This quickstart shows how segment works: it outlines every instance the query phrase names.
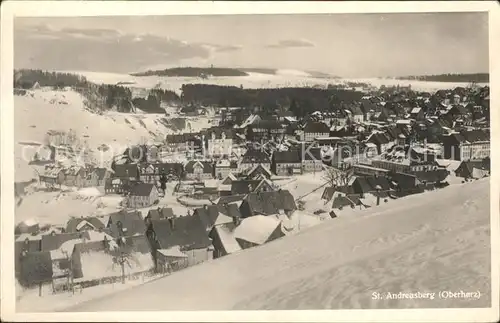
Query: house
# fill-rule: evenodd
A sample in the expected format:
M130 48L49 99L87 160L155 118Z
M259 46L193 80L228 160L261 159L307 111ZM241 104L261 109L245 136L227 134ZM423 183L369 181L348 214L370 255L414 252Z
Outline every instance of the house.
M240 206L240 211L243 218L259 215L273 215L283 213L291 212L297 209L297 207L293 195L287 190L278 190L280 191L254 192L248 194Z
M154 184L144 183L136 183L130 187L127 197L127 206L131 208L141 208L151 206L159 201L159 193L157 188Z
M238 179L237 178L234 174L233 174L231 173L229 174L222 180L221 185L231 185L232 182Z
M274 173L279 176L290 176L302 173L302 162L300 150L293 149L288 151L275 151L272 157L271 169Z
M251 169L256 166L260 164L266 168L271 170L271 162L268 154L262 150L248 149L246 153L243 156L239 166L239 172L243 172L248 169Z
M192 160L188 162L185 166L185 178L188 180L195 180L199 181L203 180L212 179L214 174L214 167L212 163L207 161Z
M202 139L200 133L184 133L182 134L172 134L166 135L165 145L161 149L162 153L191 151L201 150L203 145Z
M162 175L166 175L168 180L177 180L183 176L184 171L184 167L182 163L174 162L169 162L165 163L159 163L153 164L154 169L154 173L156 181L159 181Z
M105 168L90 168L86 170L86 174L84 182L84 186L89 187L91 187L104 186L107 179L111 177L112 172L109 170Z
M256 122L255 122L248 127L247 132L247 138L253 141L259 141L267 139L276 138L276 137L281 138L284 134L286 130L280 122L271 120L261 120Z
M146 230L145 223L141 214L139 211L126 211L123 210L110 214L106 227L114 238L131 236L138 235L143 235Z
M308 142L312 142L317 138L325 137L329 137L330 133L330 127L326 124L322 122L317 122L311 121L306 124L304 128L300 139L303 141Z
M86 173L85 168L81 166L71 166L71 167L63 169L64 175L64 185L69 186L79 187L83 187L85 183Z
M386 176L389 172L390 171L382 168L377 168L372 166L361 164L356 164L358 165L353 165L353 172L355 176Z
M356 123L360 123L364 122L365 115L364 114L360 106L359 105L355 105L351 107L352 115L352 121Z
M231 183L231 195L236 195L247 194L253 192L258 187L262 180L236 180ZM266 188L261 188L264 189Z
M260 215L255 216L243 219L241 223L234 229L234 237L242 249L246 249L267 243L285 236L281 227L281 222L274 217L264 216Z
M392 186L393 190L392 190L391 194L397 197L403 197L408 195L421 193L424 192L424 188L416 175L403 173L391 173L389 176L390 180L393 185Z
M206 142L206 149L204 155L206 158L219 157L224 157L231 156L232 152L233 144L233 133L227 130L223 130L219 128L210 129L208 134L203 136Z
M483 130L473 130L471 131L464 131L460 133L455 133L441 137L443 141L444 159L449 159L462 161L467 160L482 159L490 156L490 134Z
M371 143L375 145L376 145L378 154L382 154L387 151L389 147L393 144L386 134L382 132L374 131L369 136L365 141L367 143Z
M304 173L317 172L321 172L323 169L323 160L321 150L321 148L309 147L308 149L304 149L303 151L302 166L302 172Z
M137 164L115 164L112 168L114 172L113 177L114 178L118 178L124 180L140 180L139 171Z
M212 241L213 246L214 250L213 259L221 257L241 251L242 249L240 245L236 239L234 232L237 227L237 224L233 222L229 222L227 223L221 224L213 227L209 234L209 236Z
M490 168L489 159L485 159L483 160L470 160L462 161L455 171L456 176L467 179L477 179L489 176L490 172Z
M193 216L199 216L205 228L206 232L210 232L214 226L215 226L227 223L234 223L238 224L241 219L241 214L238 207L237 203L232 203L228 204L221 204L206 206L195 209Z
M16 278L20 279L19 278L21 273L21 261L22 257L28 253L37 252L41 252L41 236L36 236L29 234L22 234L16 237L14 248L15 264L15 268Z
M341 210L348 207L353 208L357 206L362 204L359 195L353 194L354 195L349 195L339 194L333 198L332 206L332 210L333 209Z
M246 196L246 194L240 194L238 195L232 195L222 196L216 201L217 205L232 204L237 204L238 206L239 207Z
M39 179L40 183L44 183L44 184L49 186L60 185L64 184L65 175L62 167L61 167L54 165L45 165L44 169L40 172L39 177Z
M170 218L175 217L174 213L172 208L164 207L163 208L158 207L158 208L149 210L145 219L147 223L148 219L155 220L161 220Z
M26 252L22 254L19 260L19 267L18 280L21 285L27 287L35 286L39 284L47 283L52 281L53 274L52 269L52 262L51 255L49 251L36 251L34 252Z
M184 259L179 266L184 267L194 265L209 260L213 258L213 247L205 228L199 216L192 215L162 220L150 220L147 227L146 235L148 239L156 266L157 268L164 264L165 261L172 262L173 252Z
M105 228L105 224L97 217L84 217L80 218L72 218L66 223L66 227L65 232L68 233L74 233L91 230L97 231Z
M387 177L377 176L361 176L355 178L351 185L354 192L361 195L361 197L369 193L382 197L387 197L390 189L391 188L390 183Z
M54 251L60 249L63 244L68 241L73 240L78 240L83 238L90 239L88 232L82 231L83 232L68 233L64 233L60 234L60 233L51 232L50 234L44 235L41 238L41 251Z
M223 160L219 160L215 165L215 176L216 178L221 180L227 178L230 174L234 174L238 173L238 163L235 161Z
M273 176L272 175L271 171L263 166L262 164L259 164L248 170L245 173L245 175L246 179L253 180L269 179Z
M157 180L156 177L155 168L152 164L144 163L140 163L139 165L138 163L139 175L140 182L152 184L156 184Z
M423 120L425 116L424 111L422 108L418 107L414 107L410 112L410 115L411 119L418 121L419 121Z

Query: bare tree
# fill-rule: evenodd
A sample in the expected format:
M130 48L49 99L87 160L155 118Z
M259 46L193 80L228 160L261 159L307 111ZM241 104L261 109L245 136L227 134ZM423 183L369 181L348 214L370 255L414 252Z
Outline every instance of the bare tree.
M325 180L332 186L343 186L348 185L349 182L354 175L353 172L352 168L342 169L337 168L333 167L328 167L323 178Z

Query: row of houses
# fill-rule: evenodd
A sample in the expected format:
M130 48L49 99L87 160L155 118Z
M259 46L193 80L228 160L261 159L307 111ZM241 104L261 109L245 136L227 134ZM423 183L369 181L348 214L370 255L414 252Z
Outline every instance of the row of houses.
M113 172L111 170L104 168L100 168L77 166L66 167L55 164L45 165L39 175L39 181L49 186L62 185L73 187L87 187L104 186L105 182L111 177Z

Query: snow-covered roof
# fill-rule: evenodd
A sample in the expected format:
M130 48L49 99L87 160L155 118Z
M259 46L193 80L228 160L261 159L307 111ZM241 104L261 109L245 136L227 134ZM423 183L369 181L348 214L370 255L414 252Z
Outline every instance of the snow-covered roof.
M262 244L266 242L274 231L280 225L280 221L273 217L269 216L256 215L243 219L239 226L235 229L234 233L236 238L257 244Z
M173 247L166 249L159 249L158 252L163 255L167 257L181 258L185 258L189 257L185 253L181 251L179 246L173 246Z
M242 249L238 242L237 242L235 238L234 231L231 231L229 227L222 225L218 225L214 228L217 232L222 244L224 247L225 251L229 254L237 252L241 250Z

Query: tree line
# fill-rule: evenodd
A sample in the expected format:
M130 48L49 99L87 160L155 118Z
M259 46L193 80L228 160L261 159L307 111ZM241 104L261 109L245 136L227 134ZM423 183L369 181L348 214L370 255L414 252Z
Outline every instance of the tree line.
M212 67L208 68L196 67L178 67L176 68L172 68L161 70L149 70L149 71L131 74L131 75L136 76L155 76L178 77L199 77L203 75L210 76L220 77L229 76L248 76L248 74L242 70L230 68L220 68Z
M460 74L452 74L447 74L434 75L412 76L408 76L396 78L402 80L414 80L425 81L446 82L454 82L467 83L471 82L484 83L489 83L489 73L482 73Z

